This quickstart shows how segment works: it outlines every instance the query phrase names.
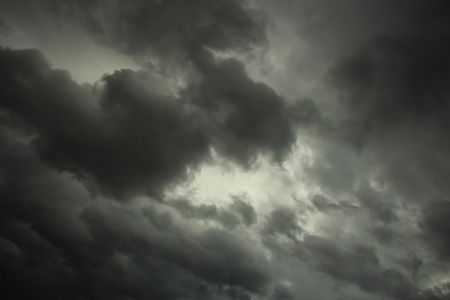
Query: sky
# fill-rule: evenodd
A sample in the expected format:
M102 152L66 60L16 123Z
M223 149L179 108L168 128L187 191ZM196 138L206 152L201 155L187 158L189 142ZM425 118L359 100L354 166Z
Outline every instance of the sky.
M0 264L1 268L0 293L2 299L215 300L437 300L450 299L450 33L450 2L443 0L91 0L0 0Z

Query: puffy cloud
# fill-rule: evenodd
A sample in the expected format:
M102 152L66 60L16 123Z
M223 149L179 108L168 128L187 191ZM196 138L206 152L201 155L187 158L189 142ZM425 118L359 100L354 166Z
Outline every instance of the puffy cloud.
M279 161L289 149L294 140L292 125L284 114L286 107L282 99L266 86L254 82L247 77L237 61L224 63L221 67L212 63L210 72L200 85L188 89L189 96L176 97L162 94L152 85L162 81L149 71L139 71L123 70L104 76L101 82L91 87L82 87L71 80L67 72L53 69L37 51L29 50L18 51L3 49L1 55L3 100L1 106L36 134L34 144L45 159L60 169L71 171L87 181L99 186L102 193L120 198L141 194L159 195L165 185L187 176L189 167L194 168L209 156L212 147L248 167L259 152L270 152ZM228 106L230 111L223 117L217 117Z
M0 3L0 40L9 42L18 34L36 39L29 43L50 54L58 34L74 33L68 44L98 43L117 55L128 56L141 70L121 69L105 74L96 83L80 85L71 79L70 72L53 68L38 50L0 50L0 261L7 275L1 284L7 298L84 299L368 299L448 299L448 200L450 190L446 181L450 168L447 131L449 116L448 2L444 1L281 1L134 0L130 1L22 1ZM257 192L258 179L248 187L243 181L235 194L227 190L227 183L203 176L202 183L221 187L216 199L209 187L207 199L196 190L198 170L216 164L239 166L235 169L255 177L272 163L267 176L282 175ZM243 196L247 188L252 190L251 200Z
M188 165L197 163L209 154L208 140L194 114L173 100L154 93L146 85L146 72L121 71L105 77L102 88L98 95L94 95L96 88L86 89L73 82L66 72L52 69L37 51L27 50L21 51L1 50L1 64L2 68L1 81L3 96L2 107L21 119L36 135L33 143L45 159L60 169L72 171L76 175L98 184L102 192L121 198L138 193L157 194L165 183L175 178L185 176Z
M228 298L228 293L224 286L231 287L243 295L265 293L267 284L272 280L267 260L259 250L252 247L249 241L223 230L203 228L197 232L179 221L160 204L133 207L129 202L118 202L99 197L94 202L86 189L74 177L62 176L56 171L44 164L26 136L3 129L1 136L2 157L0 162L2 167L0 203L2 209L0 234L2 238L2 243L7 245L0 253L0 259L8 275L4 282L4 295L11 298L45 297L51 299L91 298L106 299L120 299L128 297L135 299L170 299L181 297L204 299L219 297Z
M287 113L288 107L281 97L265 84L253 82L246 74L242 63L234 59L230 59L214 64L211 54L204 51L198 59L200 72L204 77L200 84L195 84L188 88L187 97L204 109L212 120L212 129L218 148L226 155L245 165L251 164L256 152L271 153L275 160L281 162L295 140L294 127Z

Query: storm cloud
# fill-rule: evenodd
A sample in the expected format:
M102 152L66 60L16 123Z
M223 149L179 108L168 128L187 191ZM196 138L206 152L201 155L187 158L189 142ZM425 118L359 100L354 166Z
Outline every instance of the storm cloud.
M450 116L449 4L445 0L321 1L154 0L108 1L17 0L0 2L0 261L2 268L1 292L4 299L219 299L230 300L281 299L398 299L437 300L449 298L450 168L448 129Z

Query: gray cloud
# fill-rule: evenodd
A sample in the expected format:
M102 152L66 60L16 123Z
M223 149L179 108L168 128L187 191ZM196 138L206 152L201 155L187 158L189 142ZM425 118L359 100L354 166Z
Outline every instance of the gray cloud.
M376 238L378 242L384 244L388 244L393 242L396 236L395 231L387 227L383 226L376 226L370 230L370 233Z
M347 250L332 241L318 236L308 235L303 242L299 244L299 253L300 257L316 268L325 273L340 281L355 284L364 290L389 296L395 299L415 299L419 297L419 292L409 280L405 276L395 269L391 269L383 270L380 266L380 262L374 249L363 245L357 244L350 246Z
M448 219L450 215L450 201L442 199L430 203L423 209L422 216L419 225L422 228L424 236L430 246L440 259L449 260L449 252L450 242L448 238L450 229Z
M204 279L208 282L219 285L236 285L254 292L263 292L265 284L270 280L270 273L267 267L267 263L261 254L250 248L249 244L237 236L222 230L208 230L199 234L190 234L177 226L173 226L159 233L150 231L136 231L135 225L139 227L139 223L134 224L126 217L122 220L118 220L108 213L94 207L85 210L81 216L88 224L92 235L96 238L96 248L103 253L114 253L111 251L119 251L136 258L137 265L142 259L142 263L145 267L147 259L155 260L155 264L169 264L183 272L187 272Z
M4 97L1 105L37 133L34 143L44 158L61 170L70 170L82 178L99 185L102 193L124 199L129 195L146 193L157 195L166 184L181 178L186 178L188 166L194 167L209 156L210 147L214 148L248 167L259 152L273 153L274 158L279 161L289 149L294 139L292 126L285 117L283 100L267 87L249 80L237 61L222 66L210 65L212 69L201 85L188 90L190 102L183 97L179 99L163 95L147 86L147 82L153 80L152 72L124 70L103 77L101 84L86 88L76 85L66 72L52 69L37 51L15 51L4 49L2 53L2 70L1 81ZM208 116L219 112L225 104L233 111L223 120ZM199 99L195 97L197 93L201 95Z
M446 54L448 52L446 36L418 36L406 36L379 38L348 58L340 61L333 71L333 79L336 83L348 96L348 104L352 113L350 117L357 124L351 125L359 131L357 139L362 139L382 135L392 127L400 125L404 122L425 122L431 119L438 127L445 126L448 119L448 89L445 83L449 76L449 63Z
M213 62L211 54L204 51L200 57L195 60L199 64L200 73L204 76L204 80L198 85L191 86L187 92L187 97L204 109L210 117L214 126L212 130L219 148L228 156L245 165L249 164L256 153L261 152L271 153L276 161L280 162L289 150L295 138L293 127L287 113L287 108L282 98L266 85L261 83L255 83L246 76L243 64L234 59L228 59L217 64Z
M18 116L37 134L34 144L45 159L60 169L69 170L81 177L99 184L101 191L121 198L126 197L129 193L142 192L158 193L163 183L186 174L186 166L200 161L203 157L208 155L208 140L195 118L195 114L189 112L182 106L147 89L145 85L146 72L121 71L105 77L103 89L97 101L92 91L84 89L71 80L66 72L51 69L38 52L29 50L20 51L2 50L1 61L2 69L1 82L3 94L2 107Z
M178 199L170 201L166 201L165 204L176 209L179 214L185 218L206 221L214 221L220 224L225 228L232 229L241 223L247 227L253 225L257 220L257 216L254 208L248 203L242 200L238 196L233 196L234 200L228 207L218 207L213 204L205 204L195 205L186 199Z
M6 263L11 255L18 256L6 265L10 276L6 282L8 295L24 298L37 297L61 299L75 298L118 299L126 298L139 299L212 298L249 299L252 294L264 294L271 277L267 261L261 253L241 237L222 230L208 229L195 233L178 225L172 214L150 207L135 211L104 198L128 199L138 195L159 196L168 185L187 178L189 168L194 168L209 157L211 146L248 166L259 151L273 152L278 160L294 140L289 121L284 121L284 102L270 88L249 79L241 63L235 60L219 63L203 48L245 50L256 41L264 41L263 29L236 1L200 2L195 5L170 1L147 3L136 1L130 4L76 2L65 4L53 2L58 18L65 14L83 18L94 37L129 54L150 51L170 63L175 59L190 59L195 69L202 77L198 83L190 83L179 98L159 86L166 79L149 70L136 71L122 70L106 75L96 84L81 86L72 81L68 72L52 68L39 51L2 49L0 54L2 102L2 146L8 150L2 156L2 207L4 207L2 238L14 251L2 252L2 261ZM256 222L256 213L252 206L237 197L229 208L218 213L213 207L199 210L201 217L218 219L224 227L230 228L241 222L247 227ZM247 122L235 130L235 122L224 123L208 116L223 108L221 101L235 107L236 121L243 122L254 115L257 137L242 133ZM281 145L277 144L272 129L289 138ZM196 99L195 95L207 95L217 108L209 109L205 98ZM61 172L73 175L66 183L59 184ZM70 194L69 185L74 183L81 192ZM118 213L104 205L108 202L121 208ZM69 193L68 200L59 197L59 189ZM280 112L274 118L266 112L274 108ZM236 150L230 151L231 143L241 143ZM93 195L101 204L91 205ZM16 139L24 139L16 150ZM70 211L65 201L77 208ZM236 98L242 92L243 105ZM261 107L252 102L260 98ZM265 135L273 140L265 144ZM266 119L272 126L262 125ZM58 218L72 220L66 223ZM141 225L146 231L137 230Z
M265 40L264 28L256 13L244 8L240 1L213 1L198 0L188 3L178 0L172 1L147 1L137 0L125 3L120 1L52 1L53 9L58 17L73 17L83 23L90 31L94 37L103 42L129 54L141 54L150 50L170 60L174 58L183 59L192 51L198 51L200 47L207 47L220 50L233 49L248 50L255 42L259 43Z
M90 84L77 85L68 71L54 69L38 50L0 49L0 259L6 275L0 284L6 298L85 299L317 299L448 299L449 205L449 146L446 129L449 125L449 6L447 1L384 0L380 1L189 1L174 0L92 1L32 1L0 2L0 32L4 41L18 34L37 39L30 44L52 46L58 39L53 35L73 33L72 45L87 38L142 65L142 70L117 70ZM238 189L252 197L232 196L228 204L201 204L201 198L172 188L203 175L220 160L237 166L256 182L241 182ZM257 186L261 177L283 174L283 179L273 178L274 188ZM228 191L228 183L202 179L221 186L220 196L238 195ZM257 73L271 64L275 72L264 74Z
M297 216L295 212L290 209L286 207L281 207L283 208L278 208L272 211L270 215L267 218L267 225L263 232L268 235L283 235L291 239L295 240L298 235L302 233L302 230L297 221Z
M233 195L234 201L230 208L242 216L243 221L246 226L250 226L255 223L257 222L257 215L255 210L252 205L247 202L244 197L234 196Z
M322 195L316 195L312 197L311 201L314 206L320 211L325 213L340 212L346 213L350 214L355 212L358 208L358 207L349 203L345 202L341 202L335 203L329 200L329 199Z
M398 220L398 216L396 214L392 204L384 202L380 199L382 195L378 195L374 191L368 190L361 190L356 192L357 193L361 206L368 210L371 215L376 219L386 224L393 222Z
M243 294L264 293L271 278L268 262L258 250L252 248L249 242L234 234L221 230L206 229L195 233L177 223L171 215L160 208L149 206L141 211L128 208L126 203L98 199L93 203L89 194L75 178L63 177L43 164L33 147L19 135L3 130L1 137L2 156L0 161L2 168L0 196L2 210L0 235L10 246L0 252L0 259L8 275L2 282L6 295L11 298L45 297L49 299L95 298L102 299L121 299L126 296L135 299L170 299L181 297L204 299L227 296L226 290L222 290L222 286L234 287Z
M277 284L279 285L276 285L270 299L273 300L286 300L295 299L294 296L289 289L289 288L281 284Z

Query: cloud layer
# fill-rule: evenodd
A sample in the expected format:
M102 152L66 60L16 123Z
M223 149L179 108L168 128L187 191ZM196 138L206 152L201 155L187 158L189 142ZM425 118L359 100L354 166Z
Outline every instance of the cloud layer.
M4 274L0 286L5 299L268 299L398 299L437 300L449 298L450 204L449 200L450 144L447 137L450 114L448 83L450 79L448 5L445 1L282 1L140 1L22 1L0 4L0 225L0 260ZM81 41L133 61L134 66L107 72L95 81L81 84L73 79L69 70L53 67L52 60L58 56L48 48L63 41L74 46ZM34 49L23 49L21 42L34 35ZM57 53L69 62L71 54Z

